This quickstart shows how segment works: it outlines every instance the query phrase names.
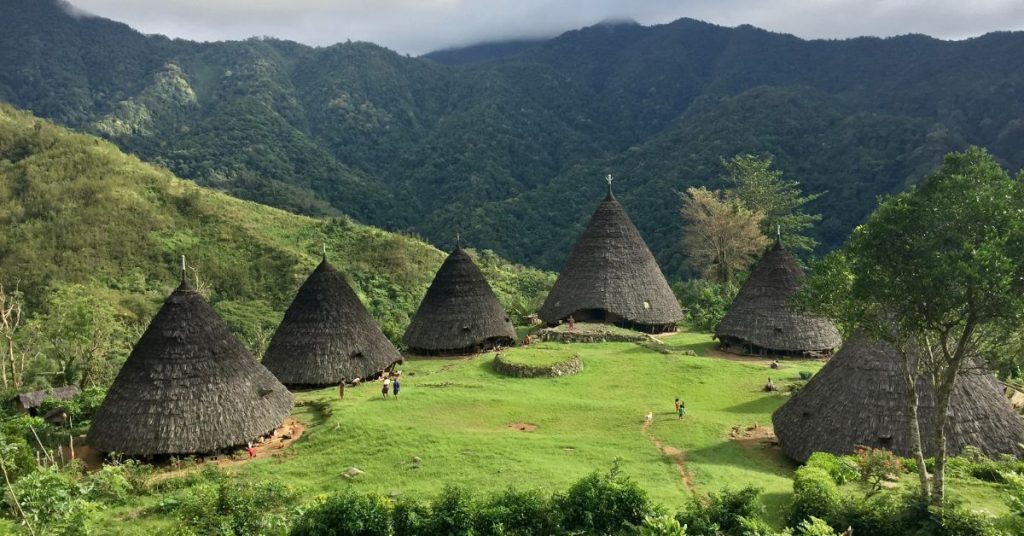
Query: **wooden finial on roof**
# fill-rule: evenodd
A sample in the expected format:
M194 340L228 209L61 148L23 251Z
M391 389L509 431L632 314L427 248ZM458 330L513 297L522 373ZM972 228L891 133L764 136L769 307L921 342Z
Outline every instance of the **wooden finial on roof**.
M456 235L457 249L461 249L461 241L460 232L457 231Z
M185 255L181 255L181 280L183 284L186 280L186 260Z
M327 256L326 243L322 241L322 259L325 263L327 260Z
M608 195L612 195L612 185L613 177L611 173L606 176L606 180L608 184Z

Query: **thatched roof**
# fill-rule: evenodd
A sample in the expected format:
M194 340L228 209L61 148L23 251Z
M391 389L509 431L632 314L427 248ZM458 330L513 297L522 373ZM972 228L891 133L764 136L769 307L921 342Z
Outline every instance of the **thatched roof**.
M67 400L73 398L82 392L77 385L70 385L56 388L41 390L18 394L13 400L19 405L21 410L25 411L39 407L43 402L49 398L60 400Z
M370 378L403 359L398 351L382 332L342 275L324 259L302 285L272 339L263 359L263 364L286 386L337 384L344 379Z
M506 313L481 272L466 252L457 247L446 259L437 273L403 337L404 344L414 353L448 353L471 352L478 346L482 348L497 345L512 345L516 338L516 333Z
M286 388L234 338L225 323L202 297L184 281L167 299L131 352L96 414L88 434L88 443L97 450L137 456L204 453L239 445L272 431L288 416L293 406L293 398Z
M591 310L604 311L619 318L624 325L635 324L654 327L672 328L682 317L682 311L655 259L638 231L623 208L610 191L597 208L567 261L539 313L540 317L549 324L555 324L578 312Z
M899 369L899 354L890 345L872 340L862 333L855 333L816 375L772 416L775 432L785 453L796 461L803 462L815 451L843 454L853 453L857 446L889 449L902 456L912 456L909 435L909 416L906 406L906 388ZM1024 421L1012 408L1002 392L1002 387L990 373L979 364L963 372L954 387L945 428L949 453L955 456L969 444L992 456L1002 453L1024 454L1020 446L1024 439ZM929 384L923 379L919 381L921 430L926 458L932 456L934 451L931 435L935 404Z
M715 336L724 343L734 341L770 352L829 352L842 344L841 336L835 326L827 318L795 311L791 303L803 283L805 276L797 261L777 240L756 264L716 330Z

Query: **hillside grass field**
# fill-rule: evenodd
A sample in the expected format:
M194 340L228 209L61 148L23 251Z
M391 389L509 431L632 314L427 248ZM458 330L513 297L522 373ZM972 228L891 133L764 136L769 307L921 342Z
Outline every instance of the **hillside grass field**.
M555 378L510 378L493 371L493 352L465 358L408 359L402 367L402 388L398 399L381 397L379 382L348 388L342 401L335 387L297 393L297 406L293 416L305 426L305 433L290 447L268 457L224 467L231 476L254 485L267 479L287 484L305 502L346 489L427 500L451 484L480 494L510 488L561 491L592 471L607 471L617 459L623 473L636 480L654 500L674 512L692 495L748 486L760 487L770 522L782 527L792 492L792 475L797 466L776 447L765 447L758 440L738 441L730 437L733 427L770 426L770 414L788 398L784 392L764 393L762 386L770 376L780 388L798 380L800 371L817 372L823 362L811 360L784 360L778 370L769 368L767 360L726 357L713 349L709 334L685 332L664 337L661 349L633 343L564 344L548 343L508 350L532 361L534 355L579 353L585 366L579 375ZM175 526L176 519L161 513L160 504L189 489L184 485L153 493L104 512L99 526L111 528L115 534L143 534ZM951 499L1000 515L1008 512L996 484L950 480ZM674 412L673 399L683 398L688 413L680 420ZM351 466L366 473L350 480L342 475ZM650 427L644 426L646 412L654 413ZM521 423L537 427L531 431L520 431Z

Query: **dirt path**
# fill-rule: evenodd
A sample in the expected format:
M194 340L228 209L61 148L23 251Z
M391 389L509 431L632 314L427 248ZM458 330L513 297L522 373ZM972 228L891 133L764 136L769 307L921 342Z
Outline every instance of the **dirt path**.
M181 476L194 469L208 465L224 468L241 465L254 460L276 457L282 455L283 450L295 443L303 434L305 429L303 424L292 418L288 418L270 436L254 445L255 456L251 458L247 456L239 458L234 458L228 455L211 456L204 461L185 468L172 470L162 471L156 474L151 478L151 482Z
M696 495L697 490L686 467L684 453L679 449L665 444L648 431L652 422L646 419L641 429L642 434L649 439L656 448L664 455L672 460L686 489Z

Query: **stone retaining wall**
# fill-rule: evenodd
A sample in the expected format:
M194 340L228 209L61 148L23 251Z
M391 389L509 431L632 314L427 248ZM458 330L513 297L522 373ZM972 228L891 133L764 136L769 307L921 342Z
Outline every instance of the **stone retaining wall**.
M492 364L499 373L509 376L522 378L543 377L557 377L577 374L583 370L583 362L578 355L574 355L565 361L546 366L529 365L510 361L506 359L504 353L497 353Z

